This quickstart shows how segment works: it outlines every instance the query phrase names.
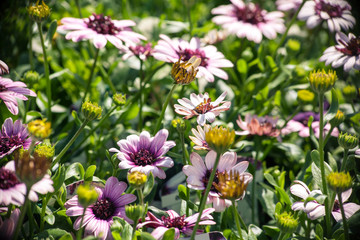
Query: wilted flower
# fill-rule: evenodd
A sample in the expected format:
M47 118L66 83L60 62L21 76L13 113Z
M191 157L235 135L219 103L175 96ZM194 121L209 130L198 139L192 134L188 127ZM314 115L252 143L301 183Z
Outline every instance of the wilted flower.
M245 116L245 122L243 121L242 120L240 116L238 116L238 120L236 121L238 125L243 131L236 131L235 133L238 135L253 135L264 136L262 135L273 137L278 137L280 134L280 130L276 128L277 119L268 116L262 117L258 117L255 115L251 116L249 114Z
M191 235L199 215L199 212L191 216L187 217L185 215L181 216L176 213L176 212L172 210L165 211L168 216L162 216L160 220L150 212L148 212L148 216L145 218L145 222L138 224L137 228L141 228L145 226L156 229L151 233L154 238L158 240L162 238L164 234L168 229L173 228L175 229L175 239L179 239L181 233L187 235ZM210 208L204 210L201 216L199 224L203 226L217 224L213 221L213 217L210 214L216 209ZM202 229L198 229L197 234L204 232Z
M102 109L97 103L93 103L90 101L85 101L82 105L81 110L85 118L86 119L90 121L101 118L102 110Z
M245 195L247 186L252 179L253 178L246 177L235 170L231 170L228 172L223 172L218 174L218 183L213 184L216 189L219 193L220 194L220 198L232 200L242 200Z
M201 63L201 59L195 56L192 56L188 61L180 62L181 58L179 58L179 60L173 64L171 72L171 75L175 82L173 83L178 84L186 85L192 82L195 78L199 70L198 67Z
M203 128L199 125L197 126L197 130L194 128L191 129L191 130L194 135L195 136L189 136L189 137L195 145L194 148L196 150L210 150L209 146L206 141L205 138L205 132L207 132L211 125L205 124Z
M0 75L10 74L9 73L9 69L6 63L0 60Z
M38 120L34 120L29 123L28 124L28 130L30 134L36 138L40 139L44 139L49 137L51 133L51 123L46 121L48 119L36 119Z
M39 0L38 0L35 5L31 5L28 9L28 11L30 18L37 22L40 22L48 18L50 14L50 8L45 4L43 0L41 2L41 4L39 4Z
M341 193L351 188L352 184L352 180L350 175L347 171L347 173L343 172L332 172L328 175L327 176L327 182L330 188L337 193Z
M205 138L207 145L208 143L209 148L215 151L219 154L221 154L228 150L231 145L233 144L235 137L235 132L234 130L230 131L228 128L225 128L221 126L220 127L216 126L216 127L209 127L205 133Z
M338 138L338 141L339 145L345 149L352 149L356 147L358 145L359 141L358 137L357 136L346 133L341 133Z

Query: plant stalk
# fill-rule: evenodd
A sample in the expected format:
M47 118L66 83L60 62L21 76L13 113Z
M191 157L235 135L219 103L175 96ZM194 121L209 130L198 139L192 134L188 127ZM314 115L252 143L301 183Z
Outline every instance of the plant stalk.
M89 92L92 80L96 66L97 61L99 54L100 49L96 49L94 60L94 62L92 66L89 78L87 84L85 92L83 97L82 102L85 102L88 92Z

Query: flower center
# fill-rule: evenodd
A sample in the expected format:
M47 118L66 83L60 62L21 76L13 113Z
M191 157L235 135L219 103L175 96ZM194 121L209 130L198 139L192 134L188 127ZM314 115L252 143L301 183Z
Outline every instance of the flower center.
M185 220L185 215L178 217L172 219L169 217L162 216L161 220L162 220L165 227L168 228L172 228L172 227L180 229L180 230L186 225Z
M331 211L336 211L340 210L340 205L338 200L335 200L334 203L333 210Z
M12 171L2 168L0 170L0 189L7 189L11 188L20 183L20 182L17 177Z
M182 59L183 61L187 61L193 56L195 56L201 59L200 67L201 66L206 67L208 64L208 58L206 56L205 52L203 50L197 49L193 50L189 49L186 49L180 52L181 57L182 55Z
M340 48L336 47L337 50L347 55L354 56L359 55L360 53L360 38L354 38L354 37L347 43L340 39L339 42L346 48Z
M130 157L135 164L139 166L145 166L150 165L156 160L151 152L146 149L141 149L136 153L132 153L131 152Z
M7 152L15 146L21 146L23 143L18 136L7 137L3 136L4 137L0 137L0 153L5 153Z
M262 9L256 4L249 4L242 8L236 8L235 13L234 13L238 19L240 21L241 21L256 25L257 24L261 22L265 22L264 19L264 14Z
M204 114L214 108L210 103L211 103L211 98L206 99L208 100L204 99L204 102L202 102L194 109L197 113L202 114Z
M115 212L115 207L114 207L112 202L107 199L100 199L96 201L96 202L92 207L93 214L99 219L107 220L108 219L113 216L114 210Z
M0 92L3 92L7 90L7 88L3 85L0 84Z
M330 3L325 2L322 0L316 4L315 9L316 13L321 16L321 12L325 12L332 18L337 17L341 17L344 10L351 10L347 8L349 7L347 6L342 7L339 5L333 5Z
M87 27L95 31L100 34L104 34L115 35L120 31L120 29L116 27L109 16L105 16L102 14L98 15L94 13L92 13L94 14L84 21L87 25Z
M216 171L213 182L212 187L211 185L210 191L218 193L220 192L215 188L214 184L218 184L219 182L219 177L218 179L219 173L219 172L217 169ZM207 186L211 173L212 170L207 170L205 175L202 179L202 183L203 182L205 186Z

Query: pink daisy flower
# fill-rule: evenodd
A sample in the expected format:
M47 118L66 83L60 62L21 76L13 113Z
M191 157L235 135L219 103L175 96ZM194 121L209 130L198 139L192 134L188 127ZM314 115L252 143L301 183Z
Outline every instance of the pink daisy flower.
M0 217L0 239L4 239L5 240L9 239L13 239L12 237L14 233L17 223L19 219L20 214L20 210L17 208L13 210L9 218L8 218L4 220ZM5 209L1 208L0 207L0 212L7 212L8 209L6 207Z
M281 11L291 11L289 10L296 11L298 9L302 2L302 0L276 0L277 9Z
M8 109L13 115L17 115L18 113L18 106L17 99L25 100L29 99L24 95L28 95L34 97L38 96L33 92L33 91L26 88L26 84L22 82L16 81L15 82L8 78L4 78L0 76L0 99L4 102Z
M112 148L108 151L113 152L117 152L117 156L120 161L119 168L124 169L130 169L130 171L137 171L142 172L148 175L151 171L154 177L158 177L161 179L165 179L166 175L164 171L161 167L171 168L174 164L173 160L169 157L163 156L165 154L173 147L176 145L174 141L166 141L168 136L168 132L166 129L162 129L154 137L150 137L149 132L143 131L139 136L135 135L131 135L124 139L117 142L118 147L119 146L120 150Z
M220 15L213 18L212 21L217 24L222 26L225 29L231 34L235 34L237 37L242 38L246 37L250 41L252 41L256 43L260 43L263 37L263 35L269 39L275 39L278 33L283 33L285 30L284 20L281 18L285 15L282 12L276 11L269 13L253 3L245 3L240 0L231 0L232 4L228 5L222 5L213 9L212 9L211 13L215 15Z
M210 149L205 139L205 132L207 132L209 128L210 130L210 125L205 124L203 128L199 125L197 126L197 130L194 128L191 130L194 135L195 136L189 136L189 137L195 145L194 148L196 150L210 150Z
M144 45L138 44L136 45L134 44L124 48L122 51L122 52L126 52L125 53L122 58L123 60L127 60L129 58L133 56L135 56L144 61L151 56L152 56L153 51L151 42Z
M190 156L190 160L193 165L184 165L183 170L184 174L188 177L187 180L188 187L197 190L205 190L212 170L216 159L216 151L211 151L207 153L204 161L199 154L193 152ZM240 175L244 177L245 184L249 183L253 178L251 174L245 172L250 162L244 161L236 164L237 160L237 154L234 152L225 152L220 158L219 163L217 169L217 175L219 172L232 171L238 171ZM220 194L213 184L210 190L209 195L207 199L207 204L213 203L213 209L214 207L216 212L222 212L227 207L232 205L230 200L220 198ZM219 181L215 174L214 183L218 184ZM245 191L244 194L241 199L245 196Z
M351 6L344 0L311 0L306 2L298 14L298 19L306 21L307 27L311 29L317 26L324 21L326 21L329 29L332 32L338 32L342 29L346 31L353 27L355 24L355 18L351 14Z
M138 224L137 228L141 228L145 226L156 229L151 233L154 238L158 240L162 238L164 234L168 229L173 228L175 229L175 239L179 239L181 233L187 235L191 235L194 227L196 223L199 213L197 213L191 216L187 217L185 215L181 216L176 213L176 212L172 210L165 211L169 217L163 216L159 219L150 212L148 212L148 216L145 218L145 222ZM213 217L210 214L216 210L213 208L208 208L203 211L199 224L203 226L217 224L213 221ZM198 229L197 234L201 233L205 230Z
M184 98L178 100L178 104L174 104L175 112L181 115L185 115L184 119L189 119L197 115L197 123L202 126L205 124L206 120L210 123L214 122L216 116L217 116L224 111L229 110L231 103L230 101L223 101L228 92L224 92L212 103L208 93L207 93L197 95L193 93L190 95L190 99Z
M199 78L203 77L209 82L213 82L215 78L214 79L214 75L222 79L227 80L228 76L226 72L220 68L227 67L233 67L233 64L229 60L225 59L223 54L217 51L216 47L212 45L208 45L202 46L199 38L193 38L188 42L184 40L180 39L172 40L168 36L161 34L160 36L161 40L158 41L158 45L155 46L153 56L157 59L162 61L174 63L178 61L181 56L183 61L188 61L193 55L201 59L201 63L198 68L199 70L196 77Z
M13 124L13 122L12 118L7 118L4 122L0 134L0 159L7 155L9 155L15 150L21 147L25 148L23 149L28 149L31 143L31 138L29 138L29 134L28 133L27 128L20 120L16 120Z
M238 125L243 131L236 131L235 133L238 135L253 135L264 136L262 135L273 137L278 137L280 134L280 130L276 128L277 119L268 116L262 117L258 117L255 115L252 116L248 114L245 118L245 122L243 121L242 120L240 116L238 116L238 120L236 121Z
M9 73L9 69L6 63L0 60L0 75L10 74Z
M112 225L114 216L120 217L131 223L132 221L126 217L125 209L125 205L133 202L136 200L136 196L132 194L123 194L127 187L126 182L119 182L117 178L111 177L106 181L105 188L101 188L95 187L95 189L99 195L97 201L86 209L82 226L80 226L84 208L79 204L77 195L68 200L65 204L66 212L67 216L79 216L74 223L74 229L78 231L81 227L85 227L85 235L93 235L102 239L111 239L112 235L109 227Z
M332 46L328 48L324 51L324 54L320 57L319 61L325 61L325 65L331 64L333 68L337 68L343 65L345 71L349 71L354 68L355 69L360 70L360 39L356 37L350 32L347 37L343 32L337 32L336 35L337 46Z
M62 26L61 24L58 28L58 31L62 32L70 30L65 37L67 40L71 40L75 42L78 42L82 40L92 40L95 47L99 49L105 47L108 41L113 44L117 48L121 49L124 47L123 42L132 44L140 42L140 39L147 40L143 35L133 32L130 27L136 25L134 21L128 20L113 20L108 16L104 16L103 14L97 15L95 13L88 18L80 19L76 18L68 17L61 19Z

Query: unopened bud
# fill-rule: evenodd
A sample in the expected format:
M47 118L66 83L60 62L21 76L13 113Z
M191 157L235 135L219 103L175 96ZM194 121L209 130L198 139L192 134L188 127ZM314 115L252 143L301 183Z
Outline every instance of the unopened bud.
M343 172L331 172L327 177L327 181L330 188L337 193L341 193L351 188L352 184L352 180L350 175L347 171L347 173Z
M86 208L92 204L95 203L98 198L98 194L95 189L95 188L88 184L83 184L78 186L77 191L78 198L80 205Z
M36 4L31 6L28 8L28 12L31 18L32 19L37 22L40 22L48 18L51 12L49 7L45 4L43 0L41 2L41 4L39 4L39 0L38 0Z
M313 90L318 93L324 93L330 90L334 85L337 78L336 72L332 70L327 71L326 73L324 69L322 70L314 71L310 73L309 78L310 85Z
M92 120L101 118L102 110L102 109L97 103L93 103L89 101L85 101L82 105L82 112L84 116L87 120L92 121Z

